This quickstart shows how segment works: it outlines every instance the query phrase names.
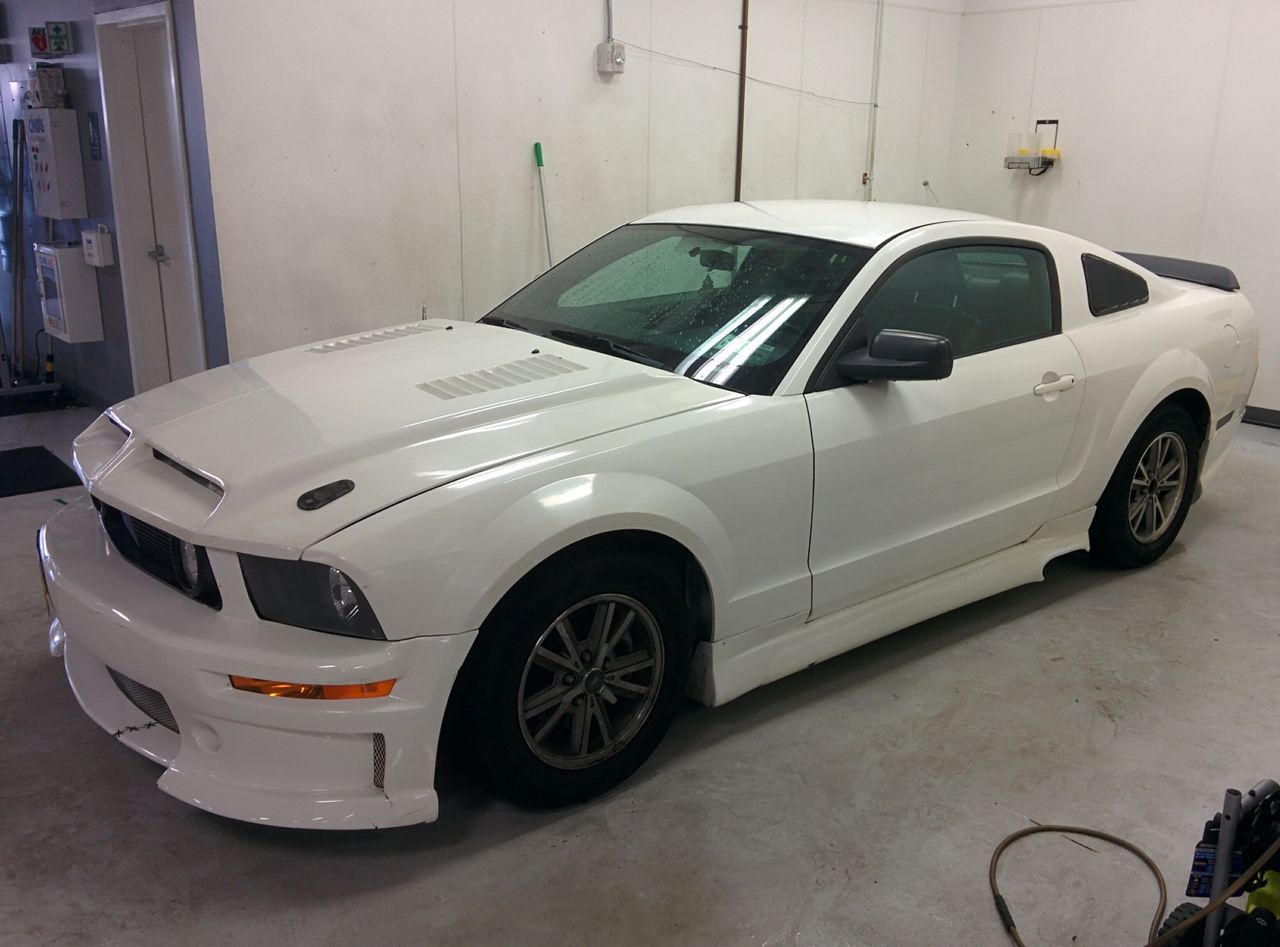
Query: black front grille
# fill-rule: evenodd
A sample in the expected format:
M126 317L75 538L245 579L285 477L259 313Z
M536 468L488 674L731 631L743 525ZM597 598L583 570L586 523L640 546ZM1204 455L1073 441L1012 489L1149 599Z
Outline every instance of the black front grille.
M176 733L180 731L178 725L165 699L159 692L136 681L113 669L108 667L108 672L119 689L133 705L157 723Z
M161 530L149 524L125 514L121 514L121 519L125 527L131 535L143 557L150 559L158 563L171 563L172 548L175 541L173 537Z
M123 557L138 567L185 594L190 594L184 586L179 575L178 538L159 528L99 501L94 500L104 527L112 543ZM198 553L203 578L198 592L190 597L216 609L221 609L221 598L205 552L202 547Z

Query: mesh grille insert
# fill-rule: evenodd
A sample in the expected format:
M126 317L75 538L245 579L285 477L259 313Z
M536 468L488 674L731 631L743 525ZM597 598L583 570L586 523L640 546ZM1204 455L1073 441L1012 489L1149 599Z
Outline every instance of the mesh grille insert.
M381 733L373 733L373 760L374 786L380 789L384 788L386 757L385 735Z
M108 672L119 689L133 705L157 723L174 732L180 732L177 723L164 697L157 691L134 680L109 667Z

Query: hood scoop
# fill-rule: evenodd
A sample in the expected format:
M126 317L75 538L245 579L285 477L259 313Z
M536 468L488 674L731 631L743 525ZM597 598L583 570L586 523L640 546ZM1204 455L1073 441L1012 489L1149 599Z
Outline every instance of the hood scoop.
M559 356L548 354L541 354L475 371L436 379L418 384L419 389L441 400L448 400L516 386L585 370L584 366Z
M305 349L307 353L324 354L428 332L441 330L441 326L417 322L388 328L319 344Z

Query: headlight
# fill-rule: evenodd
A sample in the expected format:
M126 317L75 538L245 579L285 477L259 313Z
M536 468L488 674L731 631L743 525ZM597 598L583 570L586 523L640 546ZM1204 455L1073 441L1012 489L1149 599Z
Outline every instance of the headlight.
M221 603L216 588L205 550L201 547L176 538L170 538L170 566L173 579L182 591L192 598L220 607Z
M239 558L249 596L259 616L266 620L327 632L372 639L386 638L365 596L353 580L338 569L321 563L279 559L241 554Z

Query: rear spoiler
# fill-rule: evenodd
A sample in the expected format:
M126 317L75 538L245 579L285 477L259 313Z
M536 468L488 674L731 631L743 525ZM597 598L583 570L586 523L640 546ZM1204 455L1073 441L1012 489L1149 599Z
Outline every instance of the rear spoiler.
M1239 280L1229 268L1218 265L1167 257L1128 252L1122 252L1118 254L1163 277L1199 284L1228 291L1240 290Z

